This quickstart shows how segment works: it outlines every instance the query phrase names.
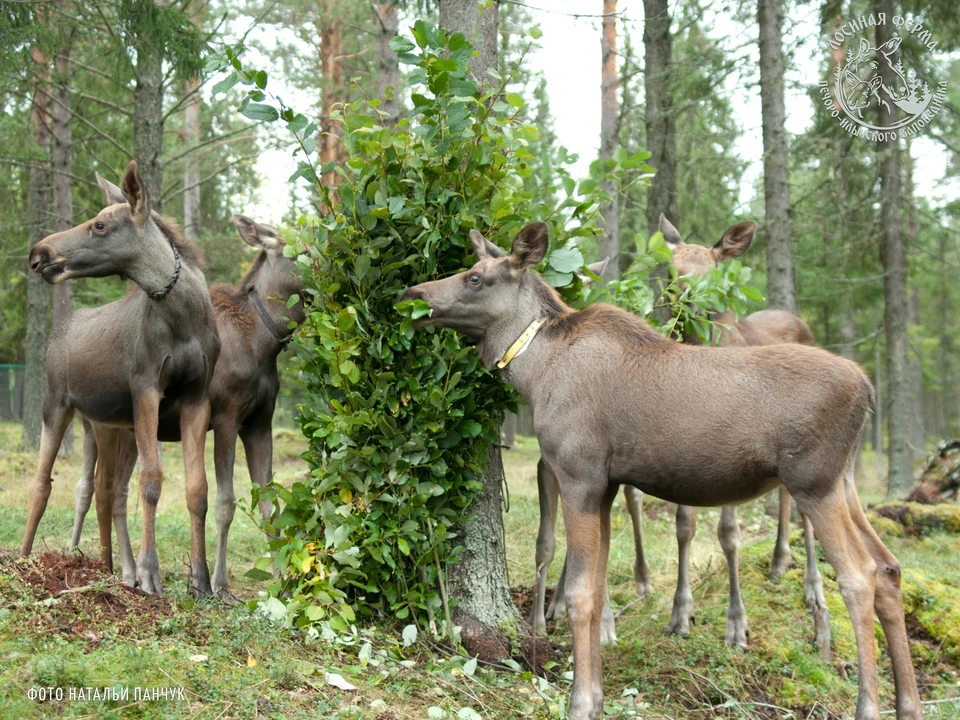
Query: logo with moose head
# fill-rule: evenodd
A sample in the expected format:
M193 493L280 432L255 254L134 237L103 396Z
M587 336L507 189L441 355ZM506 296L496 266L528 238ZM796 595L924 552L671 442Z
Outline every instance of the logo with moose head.
M945 100L946 84L938 82L936 92L931 88L930 81L915 70L904 66L902 51L903 37L897 36L876 46L865 38L854 39L851 35L870 26L885 25L888 19L884 13L859 18L840 27L831 40L831 48L836 51L847 45L843 61L838 63L835 69L832 98L826 81L819 84L824 103L833 106L832 117L839 118L843 127L853 135L878 140L914 135L936 116ZM897 15L892 18L893 25L922 46L932 50L937 44L921 23ZM892 120L884 125L879 124L879 108L887 111ZM883 80L885 76L891 79L889 84Z

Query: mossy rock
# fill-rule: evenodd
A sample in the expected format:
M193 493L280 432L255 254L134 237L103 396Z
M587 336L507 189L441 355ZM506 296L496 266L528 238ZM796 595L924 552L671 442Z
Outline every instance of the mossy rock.
M871 514L890 520L902 526L905 534L920 537L934 531L943 531L951 533L960 533L960 505L952 504L927 505L911 502L889 502L870 507ZM891 528L887 527L888 533Z
M944 657L954 664L960 661L960 635L957 631L960 626L960 589L956 584L947 582L928 574L921 570L906 569L903 576L902 593L905 613L912 636L916 639L928 641L937 647Z
M867 515L868 520L876 532L884 539L895 538L901 538L905 536L904 526L898 522L887 517L885 517L871 510Z

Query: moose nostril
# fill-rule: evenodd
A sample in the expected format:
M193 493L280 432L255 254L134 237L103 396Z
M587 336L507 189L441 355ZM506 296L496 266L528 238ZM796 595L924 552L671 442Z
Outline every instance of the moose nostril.
M29 261L29 265L32 271L36 272L44 260L47 255L42 251L38 251L36 249L30 253Z

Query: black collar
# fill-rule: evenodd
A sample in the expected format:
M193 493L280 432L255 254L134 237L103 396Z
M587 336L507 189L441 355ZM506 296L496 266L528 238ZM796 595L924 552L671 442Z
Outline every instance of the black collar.
M175 263L175 268L172 276L169 282L161 289L157 291L148 293L149 297L155 300L163 299L173 288L176 284L179 278L182 266L181 258L174 242L170 241L170 245L174 255Z
M274 337L280 342L281 346L285 348L292 338L293 334L292 332L283 333L278 327L267 311L257 293L255 288L252 287L247 291L256 312L264 324Z

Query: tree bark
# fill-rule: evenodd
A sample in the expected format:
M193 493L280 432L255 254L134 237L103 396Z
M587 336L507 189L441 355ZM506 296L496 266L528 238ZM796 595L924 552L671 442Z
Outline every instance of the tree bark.
M337 163L341 161L343 152L339 126L332 117L334 105L341 101L342 77L341 59L342 55L342 21L331 12L329 3L325 2L323 6L320 53L321 57L321 71L323 76L321 130L319 141L320 147L319 154L321 166L327 166L330 162ZM321 183L328 187L336 186L336 172L332 169L322 174Z
M133 115L134 135L134 156L138 163L140 173L146 189L151 208L160 213L163 182L163 138L164 125L163 102L163 46L148 32L141 32L136 47L137 54L135 100L135 111Z
M500 446L490 446L483 478L485 488L469 510L472 518L461 523L458 530L465 548L461 562L447 568L450 594L459 598L455 622L463 627L461 641L471 654L479 654L486 660L503 651L502 628L520 624L521 618L510 598L504 539L502 486L504 479ZM497 68L498 13L496 4L481 15L476 0L440 0L440 25L447 32L463 32L469 39L476 31L482 35L481 41L474 46L481 52L471 60L471 70L480 83L490 84L491 78L485 70Z
M887 389L888 474L887 497L897 499L905 497L913 486L913 457L910 444L910 386L908 372L908 340L907 327L908 299L902 221L902 193L900 177L900 154L898 142L896 138L878 143L881 187L881 260L884 270L884 322L886 342ZM879 109L879 126L891 126L897 119L896 105L881 103ZM895 87L897 78L888 63L880 62L878 70L881 80L887 87ZM885 13L887 18L893 18L893 3L889 0L874 0L874 11ZM876 25L876 46L891 40L890 25Z
M201 232L201 221L200 217L201 203L199 157L197 153L190 153L184 157L184 219L183 228L185 236L188 240L197 240ZM185 138L188 148L196 147L200 141L200 118L201 102L199 90L200 84L200 77L193 77L186 81L184 91L188 98L185 107L184 123L185 127Z
M377 36L377 93L382 102L381 108L386 115L386 122L392 126L398 121L400 114L399 92L400 88L400 75L399 64L396 52L390 48L389 43L398 33L398 8L395 0L377 3L374 9L379 20L379 30Z
M601 43L601 100L600 159L605 160L612 158L618 145L619 105L618 99L619 77L617 70L617 37L616 18L611 15L616 13L617 0L603 0L603 11ZM603 235L599 239L599 258L609 257L610 261L603 272L603 280L616 280L620 274L619 203L619 188L616 179L606 179L600 187L612 198L601 209Z
M50 106L52 128L51 149L53 197L53 228L56 233L71 229L74 225L73 209L72 152L72 109L69 91L70 79L70 46L69 41L56 54L54 60L55 82L52 89L53 101ZM72 282L68 280L53 287L52 327L56 329L69 320L72 313ZM72 422L67 428L61 446L61 452L68 455L74 453L74 436Z
M471 41L477 54L470 63L472 72L479 83L489 85L493 78L486 72L491 69L496 70L498 62L498 40L499 10L497 2L481 11L477 0L441 0L439 10L439 25L450 33L461 32Z
M643 34L645 71L644 76L646 104L646 127L647 149L651 154L649 164L655 168L656 172L647 191L647 227L650 235L658 231L660 214L664 215L673 223L679 225L676 184L676 152L675 115L670 91L672 64L672 41L667 0L644 0L644 30Z
M38 451L42 426L42 407L46 389L45 363L50 307L50 290L39 274L27 272L26 351L23 390L23 421L20 448L24 451ZM41 151L41 159L30 168L28 197L30 237L30 247L50 233L51 177L49 166L51 115L48 91L49 77L49 65L47 57L37 49L33 49L32 58L37 80L31 114L36 145Z
M0 368L0 418L4 421L12 421L14 417L13 409L11 401L12 399L10 389L10 373L9 368Z
M796 312L796 294L794 281L789 184L789 162L785 124L784 87L784 61L782 45L783 0L758 0L759 43L764 161L765 224L767 245L768 283L768 307Z

